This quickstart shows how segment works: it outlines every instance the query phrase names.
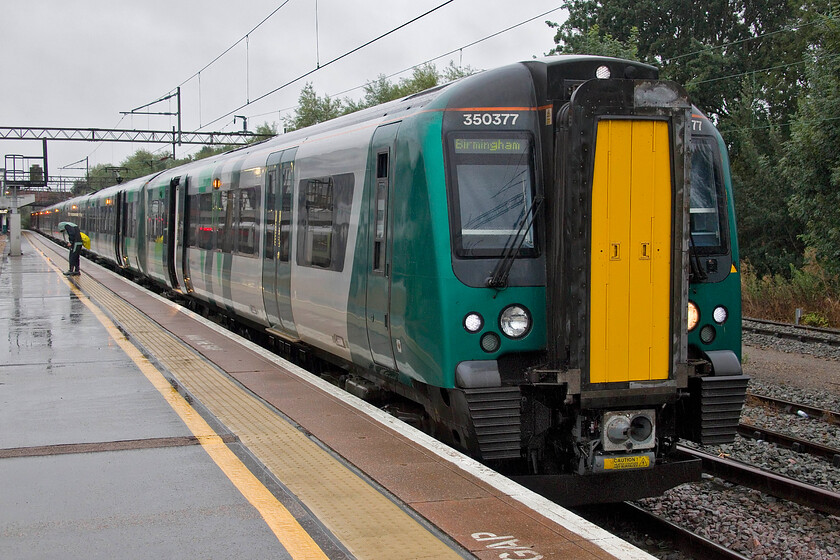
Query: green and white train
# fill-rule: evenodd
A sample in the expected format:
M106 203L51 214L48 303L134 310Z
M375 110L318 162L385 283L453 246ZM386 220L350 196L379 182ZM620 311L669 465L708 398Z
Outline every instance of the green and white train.
M57 238L60 221L74 221L92 238L91 254L263 332L286 350L319 357L348 390L363 397L394 393L422 407L425 424L437 437L487 463L508 468L520 481L565 503L619 500L653 494L699 475L699 466L674 450L679 437L709 444L733 440L748 380L741 372L740 277L732 189L725 146L713 124L692 107L681 87L658 79L655 67L619 59L567 56L524 62L490 70L402 99L67 201L32 215L36 229Z

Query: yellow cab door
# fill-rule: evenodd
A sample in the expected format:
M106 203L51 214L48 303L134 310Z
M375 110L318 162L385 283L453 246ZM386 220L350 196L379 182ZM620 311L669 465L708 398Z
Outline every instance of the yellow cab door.
M629 119L605 119L598 120L592 193L590 296L590 383L663 380L668 378L670 361L672 194L672 170L667 120Z

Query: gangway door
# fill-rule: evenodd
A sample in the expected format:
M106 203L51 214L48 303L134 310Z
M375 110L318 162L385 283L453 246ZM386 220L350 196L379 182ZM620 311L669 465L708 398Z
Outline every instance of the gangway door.
M556 368L579 373L582 393L628 388L635 383L680 379L687 364L686 313L688 294L688 224L686 218L689 190L689 143L691 106L683 89L671 82L646 80L592 80L581 84L559 115L556 139L556 183L547 200L555 228L546 242L549 259L547 290L550 354Z

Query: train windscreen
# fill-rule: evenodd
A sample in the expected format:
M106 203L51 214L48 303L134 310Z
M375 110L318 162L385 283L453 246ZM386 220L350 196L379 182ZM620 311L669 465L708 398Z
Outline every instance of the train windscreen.
M454 248L458 257L498 257L510 243L521 244L519 256L535 256L535 245L533 227L522 227L533 201L534 191L533 168L533 147L528 135L519 133L495 134L491 133L477 134L460 133L450 138L450 161L453 165L451 190Z
M725 206L726 200L723 188L722 166L718 149L714 137L693 136L692 140L691 159L690 229L693 249L699 254L714 255L728 253L728 243L725 224Z

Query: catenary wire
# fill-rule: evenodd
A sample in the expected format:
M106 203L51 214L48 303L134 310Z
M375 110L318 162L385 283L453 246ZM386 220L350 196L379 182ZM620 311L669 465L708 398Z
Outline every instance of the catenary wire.
M453 2L455 0L447 0L441 4L406 22L344 53L315 68L310 70L278 87L240 106L217 118L207 123L201 128L205 128L233 114L250 105L267 97L334 63L368 46L393 33L407 26Z
M563 8L563 5L561 5L501 30L486 36L482 38L429 59L385 76L388 79L419 67L468 48L502 34L538 19ZM249 118L256 118L269 115L276 113L282 113L299 107L296 105L289 107L249 116ZM331 97L335 97L341 95L363 88L370 82L360 85L329 95Z

